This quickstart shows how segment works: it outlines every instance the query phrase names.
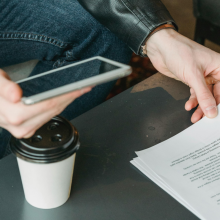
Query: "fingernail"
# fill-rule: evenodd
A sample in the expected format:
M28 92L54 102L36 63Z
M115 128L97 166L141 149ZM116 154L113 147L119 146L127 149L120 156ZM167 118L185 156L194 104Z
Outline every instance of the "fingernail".
M209 107L205 109L206 113L205 115L210 118L213 118L217 116L217 107L216 106L213 106Z

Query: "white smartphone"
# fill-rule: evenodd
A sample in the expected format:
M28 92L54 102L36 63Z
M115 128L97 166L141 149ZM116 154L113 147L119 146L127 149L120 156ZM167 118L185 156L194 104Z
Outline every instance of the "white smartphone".
M24 92L23 95L22 102L27 105L30 105L63 94L90 86L94 86L114 80L124 77L130 74L132 70L130 66L105 58L98 56L92 58L69 65L46 72L39 74L35 76L24 79L17 82L21 87L28 88L28 92ZM40 91L38 90L40 86Z

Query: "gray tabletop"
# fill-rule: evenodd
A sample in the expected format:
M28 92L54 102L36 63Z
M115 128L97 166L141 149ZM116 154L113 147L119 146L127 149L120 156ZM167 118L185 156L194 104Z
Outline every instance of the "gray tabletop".
M143 220L147 219L154 220L194 220L199 219L195 216L130 164L130 160L136 156L134 151L141 150L152 146L171 137L191 125L190 121L191 113L184 110L184 105L189 95L189 89L183 84L156 74L154 76L97 107L75 119L72 122L79 131L81 139L81 149L77 154L71 196L67 203L57 209L47 210L41 210L33 207L26 202L24 196L20 177L17 164L15 157L11 155L0 161L0 219L5 220L59 220L63 219L68 220L110 220L114 219L119 220Z

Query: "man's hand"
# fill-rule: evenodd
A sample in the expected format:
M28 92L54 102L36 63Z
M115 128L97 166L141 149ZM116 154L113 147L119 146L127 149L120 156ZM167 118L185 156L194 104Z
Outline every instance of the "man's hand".
M217 104L219 104L220 102L220 81L217 80L210 76L205 77L206 83L209 89L212 93L215 99ZM198 105L198 102L194 89L191 88L190 91L191 95L189 99L186 103L185 108L188 112L189 111L194 108ZM203 112L200 107L199 105L196 110L193 114L191 119L193 123L197 122L198 121L203 117L205 116Z
M147 48L147 54L157 70L163 74L181 81L190 86L191 90L191 96L185 107L188 111L200 104L198 108L193 115L191 119L193 123L197 122L203 115L203 114L210 118L213 118L217 116L217 109L216 105L220 103L220 85L218 81L220 81L220 54L217 53L183 36L171 29L165 29L156 33L150 37L146 44ZM206 84L206 76L207 80L209 85Z
M20 87L16 83L12 82L4 71L0 69L0 127L2 127L9 131L12 135L18 138L27 138L32 136L38 128L39 128L53 117L57 115L63 111L71 102L85 93L89 92L92 88L87 88L56 97L30 106L24 105L21 101L22 95L22 91Z

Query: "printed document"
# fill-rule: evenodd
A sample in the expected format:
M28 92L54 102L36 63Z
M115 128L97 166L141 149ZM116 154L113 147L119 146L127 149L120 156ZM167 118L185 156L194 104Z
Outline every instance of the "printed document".
M220 107L218 106L219 115L214 119L209 119L205 117L195 124L177 135L165 141L145 150L137 152L136 153L138 157L133 159L131 163L158 185L162 188L202 220L220 220Z

